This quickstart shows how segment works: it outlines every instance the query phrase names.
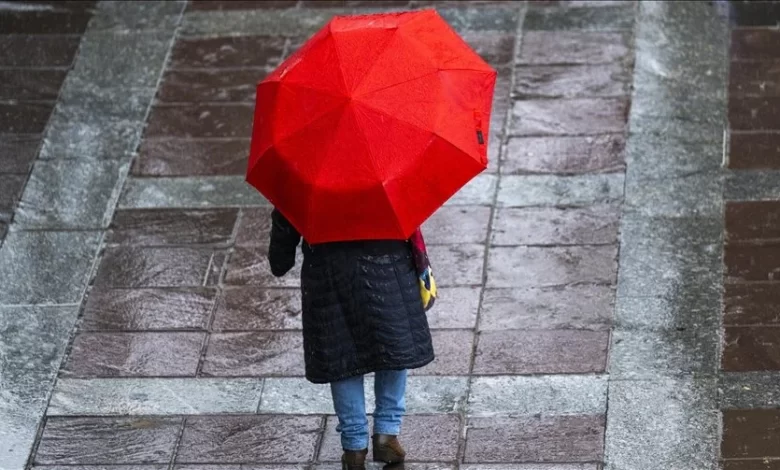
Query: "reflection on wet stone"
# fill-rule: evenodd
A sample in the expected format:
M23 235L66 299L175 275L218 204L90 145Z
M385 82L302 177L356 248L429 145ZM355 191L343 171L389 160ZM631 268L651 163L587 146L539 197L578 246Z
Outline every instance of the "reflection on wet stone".
M267 256L267 246L255 246L251 247L238 247L231 253L227 268L225 283L232 285L257 285L267 287L296 287L300 285L300 275L303 258L301 250L298 250L295 265L291 271L281 278L273 276Z
M228 243L238 216L238 209L215 209L213 210L120 210L115 213L114 218L106 237L106 242L111 243L144 245L166 245Z
M301 294L299 289L260 289L255 286L243 286L241 287L226 287L223 291L216 308L213 326L214 330L293 330L302 328L301 317Z
M513 94L518 98L530 99L537 98L567 98L590 97L616 97L628 95L630 78L628 69L618 64L606 64L602 65L570 66L528 66L516 68L515 83Z
M246 162L249 146L249 139L211 140L199 140L162 138L164 139L146 138L141 144L138 156L134 163L132 174L142 176L197 176L242 175L246 173Z
M630 30L633 26L635 9L631 4L621 5L617 2L612 2L614 6L608 6L601 8L533 8L534 4L525 17L523 26L526 31L541 30L590 30L597 31L620 30Z
M503 158L501 170L503 174L542 173L571 174L610 172L617 172L624 169L624 153L625 141L621 134L579 137L569 136L545 137L511 138Z
M203 374L207 376L304 376L302 335L300 331L291 332L253 332L212 334L210 340L203 367Z
M152 109L146 131L146 135L152 137L177 137L184 138L203 137L246 138L251 135L253 112L254 105L232 103L228 105L214 105L210 104L173 106L157 105Z
M436 357L434 361L426 366L419 369L411 370L409 374L423 376L464 375L469 374L470 358L473 350L474 332L471 330L433 330L431 333Z
M160 376L194 376L196 371L205 334L201 333L148 333L82 333L76 337L64 371L68 376L85 377L137 377Z
M209 316L213 308L216 290L207 288L188 288L187 289L93 289L88 295L80 328L84 331L115 330L143 330L202 329L206 328Z
M218 253L210 249L192 248L151 248L129 247L115 247L106 249L94 282L96 286L105 287L157 287L202 286L208 281L207 275Z
M451 286L461 286L478 285L482 283L483 262L485 253L484 245L472 244L461 244L459 245L435 245L428 247L430 258L435 262L437 273L436 278L437 284L444 287Z
M180 418L52 418L47 421L35 459L35 464L42 465L143 464L168 463L172 457L181 423Z
M488 227L491 211L489 207L477 206L449 206L441 208L423 225L422 229L427 244L485 243L487 236Z
M586 208L502 208L498 209L493 228L491 244L495 245L588 245L613 244L617 242L619 215L619 207L610 205L596 205Z
M598 64L619 62L624 60L628 57L630 50L628 46L629 39L627 35L618 33L563 31L530 31L525 33L520 52L517 62L525 64Z
M258 249L265 249L270 241L271 221L271 216L272 208L267 207L263 208L243 208L236 236L236 246L258 246Z
M282 463L309 462L314 456L323 417L315 417L222 416L223 417L195 417L187 420L176 460L178 464L191 463L250 463L277 462Z
M627 104L624 99L599 99L541 100L525 100L515 101L512 112L512 125L509 132L513 135L523 136L581 134L600 134L622 132L626 125Z
M265 36L237 36L233 37L207 38L190 39L186 38L178 39L171 53L171 69L190 68L241 67L261 67L277 65L281 57L284 45L284 38Z

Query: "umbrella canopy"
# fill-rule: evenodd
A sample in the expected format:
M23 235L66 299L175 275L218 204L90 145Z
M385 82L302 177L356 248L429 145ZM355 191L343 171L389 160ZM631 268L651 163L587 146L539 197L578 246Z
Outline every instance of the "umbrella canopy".
M405 239L474 176L486 168L490 115L496 72L475 53L433 9L415 12L335 17L258 85L247 181L259 190L301 233L308 243L373 239Z

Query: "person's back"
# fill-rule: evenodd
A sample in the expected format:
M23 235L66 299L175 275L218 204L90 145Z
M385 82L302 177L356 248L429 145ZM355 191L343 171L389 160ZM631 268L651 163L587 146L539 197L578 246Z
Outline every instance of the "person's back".
M374 414L374 460L390 463L403 461L404 453L395 437L400 433L401 420L405 410L404 396L407 370L421 367L434 360L432 342L421 294L412 245L407 240L364 240L309 245L305 240L302 247L304 258L301 275L305 365L307 379L315 383L330 383L345 452L343 469L362 469L368 442L368 424L365 412L363 374L375 372L376 410ZM272 273L276 276L283 276L294 266L297 247L301 241L300 233L278 211L274 209L269 257Z

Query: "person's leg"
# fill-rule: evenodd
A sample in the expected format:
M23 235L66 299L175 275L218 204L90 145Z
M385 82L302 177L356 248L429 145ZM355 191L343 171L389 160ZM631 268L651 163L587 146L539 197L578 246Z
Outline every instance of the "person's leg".
M405 396L407 377L407 371L381 371L376 373L375 383L376 409L374 415L373 460L388 463L399 463L405 460L405 453L396 436L400 435L402 420L406 410L405 405Z
M364 376L356 376L341 381L330 383L334 406L339 422L337 430L341 435L342 448L347 451L360 451L368 448L369 432L365 406L364 389Z
M395 371L380 371L375 373L375 391L376 399L374 417L374 433L388 435L397 436L400 432L403 417L406 411L405 402L405 397L407 378L407 370Z

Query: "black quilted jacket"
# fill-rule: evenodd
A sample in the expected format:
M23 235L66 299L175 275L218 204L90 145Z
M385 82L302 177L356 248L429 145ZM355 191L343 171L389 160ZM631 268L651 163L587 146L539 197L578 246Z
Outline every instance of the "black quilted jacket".
M303 246L304 260L301 274L304 347L307 380L316 383L327 383L380 370L394 370L420 368L434 360L432 341L426 317L422 304L410 247L406 241L371 241L328 243L310 246L304 241ZM301 237L295 229L278 211L274 209L269 257L272 272L276 276L282 276L294 266L295 253Z

